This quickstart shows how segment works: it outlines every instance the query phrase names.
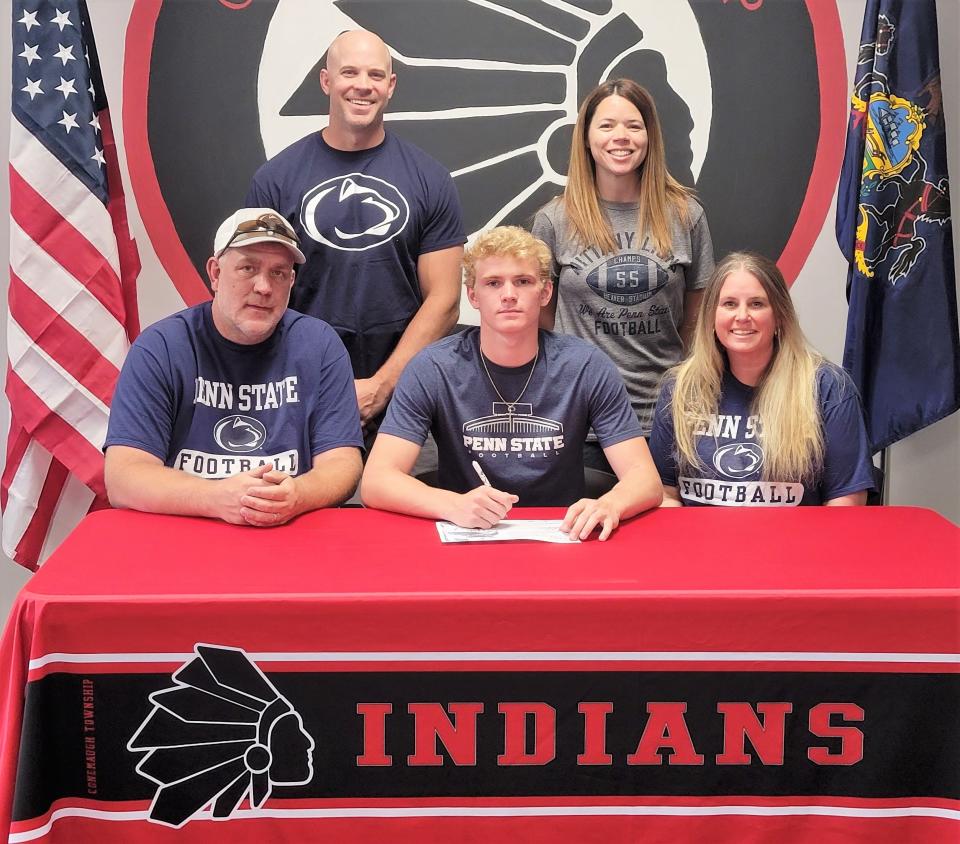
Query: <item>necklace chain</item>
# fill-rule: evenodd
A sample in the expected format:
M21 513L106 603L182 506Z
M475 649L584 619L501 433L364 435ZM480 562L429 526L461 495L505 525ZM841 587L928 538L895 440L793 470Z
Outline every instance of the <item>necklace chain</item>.
M488 368L485 355L483 354L482 349L480 350L482 366L496 394L502 403L506 404L508 413L513 413L515 405L520 401L529 385L539 357L539 344L529 373L521 391L513 402L507 401L500 392Z

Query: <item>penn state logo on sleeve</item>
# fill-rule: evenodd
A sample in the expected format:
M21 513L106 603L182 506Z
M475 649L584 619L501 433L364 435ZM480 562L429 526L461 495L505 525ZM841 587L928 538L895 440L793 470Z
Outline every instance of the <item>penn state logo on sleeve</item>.
M302 717L242 649L197 643L194 657L172 675L173 686L149 695L153 707L126 746L130 752L148 751L136 767L138 773L157 785L148 816L152 822L178 828L198 816L228 819L247 798L254 812L262 807L275 786L305 785L314 778L313 753L316 743L304 728Z
M394 185L382 179L360 173L351 173L321 182L305 194L301 205L300 220L304 230L311 239L332 248L345 251L363 251L377 247L391 240L403 231L409 220L409 206L406 199Z

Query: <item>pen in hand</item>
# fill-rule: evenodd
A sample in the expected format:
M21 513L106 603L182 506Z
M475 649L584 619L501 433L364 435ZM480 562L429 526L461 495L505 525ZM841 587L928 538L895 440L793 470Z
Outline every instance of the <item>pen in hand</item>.
M472 460L472 465L483 485L490 487L492 486L489 480L476 460Z

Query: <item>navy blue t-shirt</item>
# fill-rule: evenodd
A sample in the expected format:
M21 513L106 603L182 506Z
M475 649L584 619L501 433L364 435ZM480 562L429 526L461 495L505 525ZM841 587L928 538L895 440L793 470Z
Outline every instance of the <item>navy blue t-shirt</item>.
M401 376L380 431L421 445L431 431L438 446L439 486L462 494L481 484L471 461L478 461L493 487L519 495L519 506L566 506L584 496L583 444L592 426L602 448L643 435L614 363L596 347L577 338L540 331L539 354L531 376L531 363L508 369L489 362L490 379L480 364L479 328L471 328L430 345L413 358ZM489 380L494 379L499 396Z
M338 333L349 352L355 376L361 378L374 374L391 353L423 299L416 273L419 255L463 244L466 240L459 199L450 174L428 154L388 132L383 142L374 148L356 151L339 151L328 146L319 131L291 145L258 169L245 199L249 207L272 207L293 224L306 259L292 292L290 307L328 322Z
M873 487L872 465L857 390L845 372L830 364L823 364L817 372L817 387L825 449L823 471L812 482L794 478L761 479L765 456L758 417L750 413L755 389L738 381L728 370L724 373L718 412L712 416L707 430L697 433L697 451L704 469L685 468L678 474L672 407L674 380L666 379L655 410L650 442L650 449L664 485L678 488L683 504L698 506L782 506L819 505L829 500Z
M267 463L293 476L310 471L314 456L337 447L363 447L356 396L346 351L334 331L323 322L287 309L270 338L260 344L240 345L225 339L214 326L209 301L165 318L146 329L133 344L123 366L112 403L105 446L131 446L157 456L167 466L204 478L225 478Z

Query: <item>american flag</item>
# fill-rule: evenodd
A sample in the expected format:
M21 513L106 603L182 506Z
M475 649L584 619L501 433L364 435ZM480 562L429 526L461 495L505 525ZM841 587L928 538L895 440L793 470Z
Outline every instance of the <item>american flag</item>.
M118 161L88 12L84 0L15 0L13 7L13 79L10 151L10 268L6 391L11 417L0 501L3 511L2 537L4 553L27 567L35 569L86 510L105 505L102 450L113 389L130 341L138 334L135 281L140 265L136 246L129 235Z

